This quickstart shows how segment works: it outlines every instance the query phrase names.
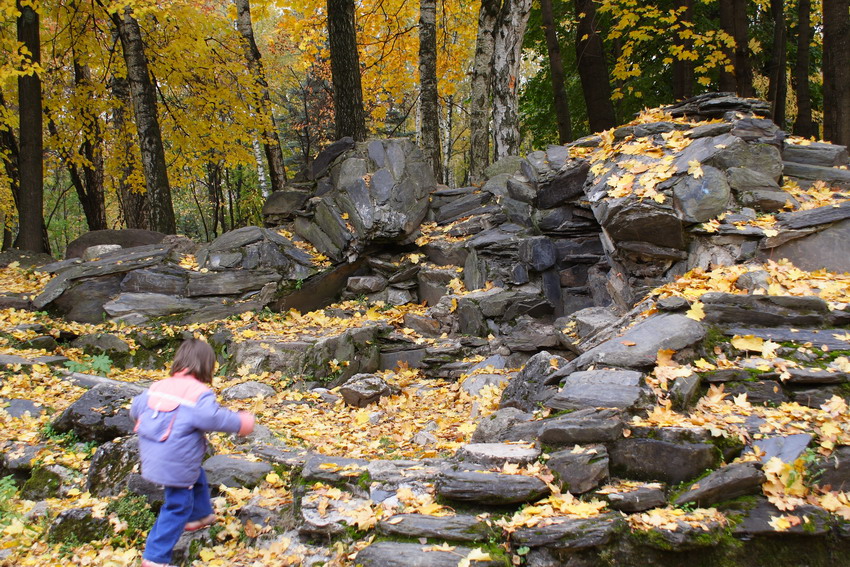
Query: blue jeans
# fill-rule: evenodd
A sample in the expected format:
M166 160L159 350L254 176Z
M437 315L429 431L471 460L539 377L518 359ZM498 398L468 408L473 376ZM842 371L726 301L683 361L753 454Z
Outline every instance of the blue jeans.
M158 517L148 536L143 556L147 560L159 563L170 563L173 549L183 532L187 522L199 520L213 513L210 498L209 488L205 472L201 469L200 476L194 485L188 488L170 487L165 487L165 500Z

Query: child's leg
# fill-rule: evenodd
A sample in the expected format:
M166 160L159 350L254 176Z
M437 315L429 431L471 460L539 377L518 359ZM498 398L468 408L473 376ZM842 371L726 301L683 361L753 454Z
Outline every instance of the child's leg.
M212 507L208 482L206 477L205 472L202 468L198 479L192 488L193 494L193 508L189 518L189 522L195 522L202 519L206 519L213 515L214 512Z
M143 557L150 561L166 564L170 563L173 549L181 535L193 509L194 494L192 489L185 488L165 487L165 501L157 519L148 536Z

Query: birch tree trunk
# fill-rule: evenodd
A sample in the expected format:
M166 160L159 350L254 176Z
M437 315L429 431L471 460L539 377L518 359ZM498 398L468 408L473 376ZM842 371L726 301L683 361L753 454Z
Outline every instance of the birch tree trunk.
M40 77L35 73L18 76L18 97L20 133L20 142L18 158L18 170L20 177L17 203L18 207L19 229L16 245L19 249L35 252L47 252L49 248L44 237L43 196L43 136L42 93ZM38 14L29 3L26 7L18 0L16 6L20 14L17 18L17 39L29 52L29 62L40 63L40 35Z
M792 76L792 85L795 92L797 103L797 115L793 129L794 134L808 138L817 135L817 127L812 120L812 109L810 85L809 80L811 29L811 0L799 0L797 16L798 25L797 30L797 51Z
M518 87L522 50L522 43L531 7L531 0L504 0L500 12L495 37L493 67L493 123L494 159L498 160L519 153L520 140L518 102Z
M556 32L552 0L540 0L542 21L546 39L552 83L554 104L555 108L560 143L564 144L572 140L571 117L565 87L565 75L562 61L559 41Z
M443 162L442 169L445 184L451 187L457 186L454 172L451 166L451 159L454 148L453 132L454 114L454 95L449 95L447 99L445 107L446 111L445 126L442 130L442 158Z
M824 139L833 143L843 145L850 145L850 62L847 57L850 52L850 0L823 0L823 53Z
M489 164L490 155L489 134L491 81L493 65L493 54L495 42L495 29L500 7L500 0L481 0L478 22L476 45L471 82L470 111L470 146L468 182L472 184L484 182L484 171Z
M599 33L596 18L596 11L593 0L573 0L578 21L576 36L576 56L591 132L607 130L616 126L616 118L613 103L611 99L611 87L602 39Z
M437 80L436 10L436 0L420 0L419 40L420 38L419 55L421 134L421 146L426 158L432 169L437 182L443 182L442 167L440 152L439 111Z
M337 139L350 136L357 142L366 138L365 120L362 99L362 92L359 57L356 41L355 12L354 0L327 0L328 41L330 52L334 102L336 135Z
M249 71L252 76L257 89L255 107L261 116L264 126L262 134L264 151L266 156L273 192L284 189L286 181L286 173L284 161L273 113L269 89L265 74L260 52L255 41L251 17L249 0L235 0L237 11L237 29L243 39L245 55Z
M149 229L173 235L177 230L166 167L164 148L157 113L156 91L150 75L139 26L128 7L123 14L116 13L110 14L120 37L127 73L141 152L142 162L148 196L149 214Z

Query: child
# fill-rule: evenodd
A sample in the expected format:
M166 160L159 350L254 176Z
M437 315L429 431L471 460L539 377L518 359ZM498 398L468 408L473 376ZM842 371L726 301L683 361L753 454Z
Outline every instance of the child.
M177 351L171 370L171 377L154 383L149 389L133 399L130 414L136 421L135 429L138 434L143 478L165 487L165 501L154 526L148 536L141 567L169 567L173 548L183 531L192 531L201 529L215 522L206 476L201 466L206 447L205 431L219 431L247 435L253 432L255 417L247 412L233 412L218 405L213 392L207 385L211 383L215 364L215 353L205 341L190 339L183 342Z

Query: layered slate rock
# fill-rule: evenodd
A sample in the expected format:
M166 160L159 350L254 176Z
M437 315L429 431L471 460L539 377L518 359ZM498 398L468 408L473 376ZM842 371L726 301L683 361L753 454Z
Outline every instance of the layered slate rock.
M427 165L421 152L413 143L405 139L391 139L359 143L352 149L345 151L331 163L327 174L317 180L321 195L309 203L306 216L299 216L295 224L295 231L332 259L339 260L349 253L358 253L370 242L400 242L412 235L424 218L428 208L428 195L436 186L431 169Z
M607 501L612 509L627 513L641 512L647 510L667 505L667 499L665 490L663 485L659 483L649 483L644 485L624 487L619 489L611 489L599 494Z
M563 415L539 421L538 439L544 444L556 446L572 446L578 444L611 442L619 439L623 430L623 423L620 417L620 412L612 409L604 409L586 408Z
M134 423L127 408L131 399L142 392L142 388L131 384L121 385L103 383L86 392L53 421L53 429L61 433L73 431L81 440L102 443L133 433Z
M460 546L455 547L450 551L442 550L436 545L387 542L378 542L370 545L356 554L355 563L364 567L456 567L460 561L471 553L474 549ZM475 566L488 567L497 567L503 564L497 559L488 561L474 561Z
M675 504L679 506L691 502L703 507L707 507L722 501L760 492L761 486L765 479L764 473L751 462L744 462L731 464L715 471L691 486L683 493L676 498Z
M546 402L546 407L558 410L573 410L589 408L617 408L627 410L634 408L645 398L646 394L643 388L643 374L635 371L617 370L591 370L571 373L565 380L563 388L554 396Z
M232 455L216 455L204 461L203 467L206 472L210 485L215 486L223 485L230 487L238 487L243 486L249 488L256 486L264 479L267 474L272 472L273 468L270 464L260 461L254 461L243 457Z
M512 407L531 412L542 399L541 393L551 381L559 378L559 371L567 366L567 361L562 357L551 354L545 350L531 357L520 372L510 380L509 384L503 391L501 401L501 407Z
M422 538L469 542L487 541L493 534L493 530L488 524L475 516L467 515L439 516L433 516L418 514L400 514L378 523L378 531L387 535L411 538Z
M520 464L528 464L536 461L541 456L541 449L528 445L500 443L470 443L461 447L456 454L457 459L483 465L500 467L507 463Z
M714 467L717 460L716 448L708 443L673 442L651 439L628 438L617 441L609 450L610 467L615 474L639 480L658 480L673 484L689 480L701 474L706 470Z
M696 344L705 337L705 330L699 322L677 313L663 313L649 318L639 323L621 335L587 351L571 363L576 369L584 369L593 364L614 366L624 368L650 368L654 366L659 350L664 349L678 351Z
M255 373L280 370L290 374L310 375L318 379L329 377L334 371L327 363L332 360L345 361L349 362L334 379L340 384L357 373L369 373L378 369L379 353L378 335L384 330L384 325L374 324L342 331L338 334L321 337L303 336L297 340L282 341L269 337L234 342L230 348L230 365L234 370L245 366Z
M561 488L574 494L582 494L590 491L600 485L609 476L609 461L607 451L603 444L583 447L577 447L571 450L564 450L551 453L547 465L555 474Z
M549 489L545 482L535 477L520 475L512 475L494 472L470 470L446 470L441 473L436 481L436 491L438 495L449 500L472 502L483 505L504 505L531 502L549 493Z
M370 374L355 374L341 387L339 391L346 403L351 406L358 407L365 407L372 403L376 402L382 397L389 396L397 392L380 377Z
M622 518L614 514L604 514L599 516L585 519L581 518L557 517L551 518L547 524L528 528L520 528L511 533L511 540L516 546L542 547L562 551L577 551L601 546L607 544L611 539L616 531L624 526Z
M829 312L827 303L816 296L786 296L744 295L715 292L702 294L701 300L704 304L705 320L710 323L759 325L764 326L817 326L827 319Z
M819 507L805 504L788 511L781 511L764 499L759 499L755 506L746 512L741 520L732 528L735 535L747 537L756 536L775 535L776 531L771 524L777 518L784 516L794 516L800 521L789 526L783 533L792 534L796 536L813 536L824 535L830 531L833 520L827 511Z

